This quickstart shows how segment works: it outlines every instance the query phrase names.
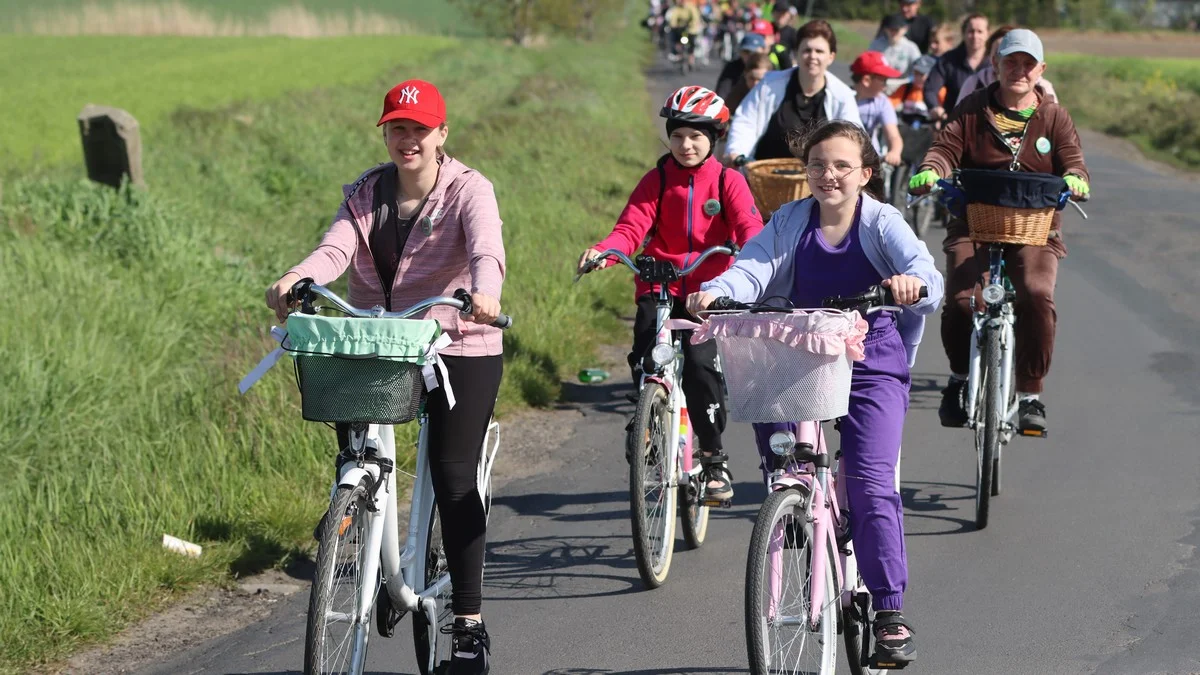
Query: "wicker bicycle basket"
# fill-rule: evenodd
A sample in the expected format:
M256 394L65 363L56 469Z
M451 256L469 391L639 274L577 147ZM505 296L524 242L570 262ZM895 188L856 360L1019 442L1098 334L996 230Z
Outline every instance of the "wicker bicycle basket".
M811 194L803 163L797 158L779 158L754 161L747 163L744 168L749 185L759 211L767 218L781 206L786 203L804 198Z
M970 239L978 243L996 243L1044 246L1047 242L1056 209L1052 207L1039 209L1027 208L1004 207L985 204L967 204L967 220Z
M1061 194L1065 188L1065 183L1061 177L1038 173L988 170L962 170L959 177L967 196L966 216L970 239L978 243L995 243L1040 246L1046 245Z

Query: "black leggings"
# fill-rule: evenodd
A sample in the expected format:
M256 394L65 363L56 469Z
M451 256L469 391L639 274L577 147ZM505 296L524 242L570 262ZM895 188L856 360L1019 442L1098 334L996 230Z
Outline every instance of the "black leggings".
M429 393L427 402L430 467L437 505L441 520L443 541L452 583L452 602L455 615L479 614L481 605L486 520L482 500L477 488L477 469L486 430L492 415L503 371L502 356L478 357L443 356L456 400L455 408L449 410L443 386ZM348 437L339 424L339 442L343 448L348 444Z
M683 354L682 385L687 401L690 420L702 451L719 451L723 449L721 437L726 424L722 377L717 367L717 349L714 340L694 345L689 341L693 331L683 331L682 350ZM636 387L642 373L642 364L654 344L656 337L657 299L655 294L645 294L638 298L634 329L633 346L628 358L633 381ZM674 297L671 318L696 319L686 311L683 300Z

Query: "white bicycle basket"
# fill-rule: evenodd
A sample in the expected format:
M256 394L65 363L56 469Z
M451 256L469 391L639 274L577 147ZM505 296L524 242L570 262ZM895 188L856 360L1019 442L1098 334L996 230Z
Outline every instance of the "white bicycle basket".
M694 333L693 342L716 339L728 392L730 417L741 422L785 422L833 419L847 414L853 361L864 358L863 343L868 324L858 313L827 310L813 310L788 313L771 312L710 315L703 327Z

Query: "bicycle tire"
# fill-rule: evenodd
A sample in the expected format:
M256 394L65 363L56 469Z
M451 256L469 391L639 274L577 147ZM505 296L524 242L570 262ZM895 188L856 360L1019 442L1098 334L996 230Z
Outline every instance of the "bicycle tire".
M685 484L679 486L678 500L684 540L688 550L695 550L702 546L706 538L711 508L702 504L706 484L702 472L689 481L692 485Z
M636 435L627 442L636 451L631 455L629 482L631 522L635 557L639 573L645 585L650 589L659 588L667 579L673 555L676 512L675 498L679 491L670 488L672 462L676 449L666 447L670 440L671 416L667 392L661 384L651 382L642 387L631 433ZM647 499L646 485L657 485L659 498Z
M805 667L794 667L794 663L779 663L772 646L787 644L787 654L791 656L794 639L785 643L777 634L773 639L771 621L766 618L771 601L767 596L770 592L771 544L779 529L783 528L785 538L791 536L791 546L785 545L785 552L790 549L793 565L783 564L780 595L786 599L788 588L798 589L796 616L808 616L810 603L807 590L810 581L813 545L813 527L804 516L805 504L809 496L807 489L792 488L773 492L766 498L758 513L748 551L745 584L745 623L747 651L751 675L785 672L794 674L833 675L836 671L840 608L840 595L835 582L834 565L840 564L835 552L825 548L828 556L824 582L826 590L816 654L811 658L804 658L805 641L801 642L798 659L806 661ZM804 577L795 587L787 582L787 566L799 570ZM790 515L793 519L790 530L781 522Z
M894 168L892 175L890 196L892 205L898 209L915 228L915 224L911 221L916 211L907 209L908 184L912 174L912 166L907 164L903 164Z
M977 490L976 507L976 528L980 530L986 528L988 524L997 446L999 442L1001 418L1000 408L1000 336L998 330L988 329L985 335L981 360L984 366L980 391L982 398L976 408Z
M326 621L330 611L353 612L360 581L357 567L362 558L357 553L357 545L365 544L366 533L362 518L366 512L367 484L366 479L353 487L339 486L336 490L320 529L315 576L310 592L306 631L304 670L306 675L349 672L351 655L356 641L354 623ZM330 640L329 625L345 626L346 636L341 639ZM339 590L349 590L349 604L335 602L334 594ZM348 582L341 566L349 562L356 573ZM370 630L361 630L362 648L365 652ZM361 624L370 627L369 616ZM330 668L335 664L344 664L344 667ZM348 547L355 554L345 555Z
M451 600L451 586L447 585L443 591L438 594L439 612L437 618L437 625L430 627L421 611L414 612L412 621L414 648L420 675L433 675L439 671L440 664L450 661L452 641L448 636L443 637L439 631L442 626L453 623L454 615ZM423 586L427 588L444 574L448 574L448 566L442 542L441 527L438 510L436 504L431 511L427 534L426 560L424 565ZM433 638L435 655L434 670L428 670L429 644L430 637Z

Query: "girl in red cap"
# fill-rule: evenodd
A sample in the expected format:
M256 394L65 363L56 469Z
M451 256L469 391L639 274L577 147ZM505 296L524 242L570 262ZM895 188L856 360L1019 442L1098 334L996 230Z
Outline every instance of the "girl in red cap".
M454 342L441 352L457 401L451 410L442 385L430 392L426 404L430 465L452 586L455 643L450 672L459 675L489 672L490 640L480 616L486 519L476 480L476 468L502 376L502 331L489 325L501 314L499 300L506 269L500 217L492 185L484 176L444 153L448 131L444 99L433 84L409 79L388 91L379 123L390 162L368 169L353 184L343 186L344 197L330 227L316 249L266 290L266 303L284 321L289 309L287 293L297 281L309 277L324 286L349 271L349 301L357 307L381 306L390 311L398 311L431 296L450 296L457 288L470 288L473 313L465 318L452 308L439 306L416 318L435 318ZM348 446L348 425L338 425L339 448Z
M721 96L701 86L686 86L670 95L661 110L670 140L670 152L661 157L656 168L649 171L638 184L608 237L583 253L578 263L581 274L586 263L608 249L618 249L630 256L640 247L643 253L681 268L695 262L705 249L732 241L741 246L764 228L746 180L739 172L725 169L713 155L714 145L727 129L731 113ZM696 345L683 339L683 387L691 412L690 417L703 455L720 455L726 418L721 376L716 363L716 347L712 341ZM656 300L653 286L640 281L636 282L636 310L632 352L627 356L635 386L640 380L641 366L656 337ZM690 275L669 285L675 301L673 317L686 318L682 299L730 266L732 259L714 255ZM707 497L721 502L733 497L732 480L724 461L709 463Z

